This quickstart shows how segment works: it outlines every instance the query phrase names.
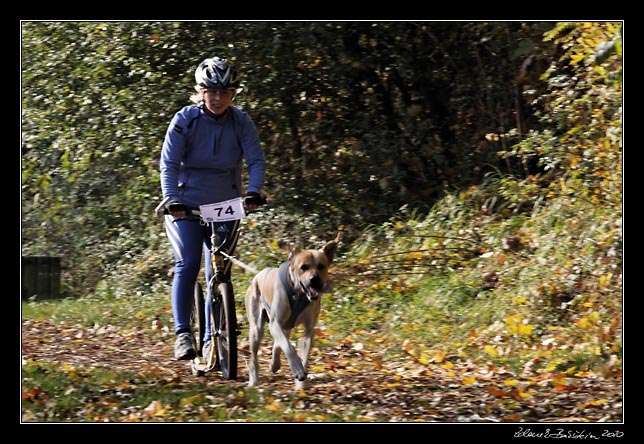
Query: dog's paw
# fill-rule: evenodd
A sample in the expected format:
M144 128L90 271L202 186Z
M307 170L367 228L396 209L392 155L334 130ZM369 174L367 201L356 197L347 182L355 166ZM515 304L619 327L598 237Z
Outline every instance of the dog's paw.
M301 382L306 380L307 379L307 375L306 371L302 370L303 371L296 371L294 374L295 377L298 382Z
M305 389L309 387L309 383L308 379L303 379L305 380L296 380L295 382L295 386L296 390L301 390Z

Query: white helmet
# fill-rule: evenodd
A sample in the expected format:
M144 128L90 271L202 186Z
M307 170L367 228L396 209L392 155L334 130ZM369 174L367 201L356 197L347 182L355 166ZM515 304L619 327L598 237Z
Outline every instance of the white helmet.
M200 63L195 72L195 78L197 85L207 88L214 88L233 89L240 93L240 77L237 69L224 58L216 57L206 59Z

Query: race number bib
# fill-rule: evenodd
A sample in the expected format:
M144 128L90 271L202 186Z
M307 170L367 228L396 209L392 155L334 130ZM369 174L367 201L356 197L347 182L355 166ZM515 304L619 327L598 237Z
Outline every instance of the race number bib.
M242 198L238 198L212 204L201 205L200 207L201 214L201 218L207 222L222 222L243 219L246 215Z

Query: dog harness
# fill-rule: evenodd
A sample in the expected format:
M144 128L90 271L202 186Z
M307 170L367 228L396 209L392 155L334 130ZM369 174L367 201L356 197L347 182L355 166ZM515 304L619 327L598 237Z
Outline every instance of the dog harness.
M292 283L290 283L288 278L289 264L286 260L279 265L278 274L280 280L286 291L291 311L291 315L287 324L288 329L294 328L296 319L299 315L308 305L310 301L307 297L298 294ZM269 315L271 315L271 309L263 294L261 296L263 305Z

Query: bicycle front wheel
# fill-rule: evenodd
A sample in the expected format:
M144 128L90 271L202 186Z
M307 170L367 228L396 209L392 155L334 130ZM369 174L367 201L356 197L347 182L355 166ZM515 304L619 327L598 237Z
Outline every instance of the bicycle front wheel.
M237 362L238 358L237 343L237 322L234 295L231 283L221 283L216 287L217 294L213 299L213 303L211 313L211 326L214 330L217 343L217 350L222 377L227 380L235 380L237 377Z
M205 308L205 303L202 286L198 281L194 288L193 295L194 299L193 304L193 308L190 320L193 338L193 342L198 356L201 356L204 342L204 336L206 323ZM191 362L191 367L193 375L198 376L205 376L205 370L199 366L199 359L193 359Z

